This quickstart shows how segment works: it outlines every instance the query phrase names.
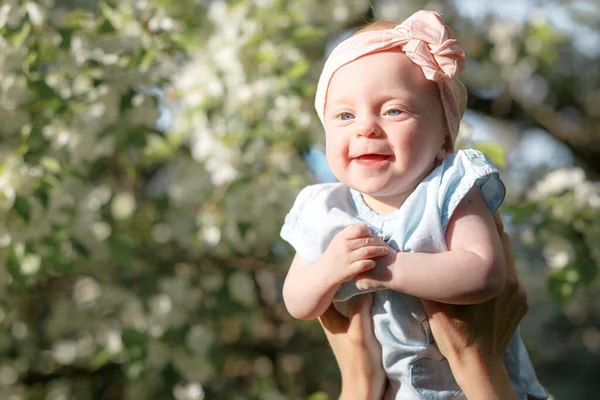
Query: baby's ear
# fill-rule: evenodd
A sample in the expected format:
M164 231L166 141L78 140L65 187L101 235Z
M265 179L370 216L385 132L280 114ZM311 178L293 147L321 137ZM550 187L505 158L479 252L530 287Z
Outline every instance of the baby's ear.
M436 156L436 161L441 161L445 158L447 153L445 148L442 148L438 153Z
M436 161L442 161L447 155L451 153L452 146L451 143L451 139L449 135L446 135L443 142L440 150L436 156Z

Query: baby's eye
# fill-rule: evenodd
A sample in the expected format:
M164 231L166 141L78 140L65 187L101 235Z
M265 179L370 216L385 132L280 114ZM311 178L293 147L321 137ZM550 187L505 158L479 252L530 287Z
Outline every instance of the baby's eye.
M402 110L398 109L391 109L386 112L387 115L394 116L398 116L402 114Z
M339 118L343 121L349 120L354 118L354 115L350 113L346 112L344 112L339 115Z

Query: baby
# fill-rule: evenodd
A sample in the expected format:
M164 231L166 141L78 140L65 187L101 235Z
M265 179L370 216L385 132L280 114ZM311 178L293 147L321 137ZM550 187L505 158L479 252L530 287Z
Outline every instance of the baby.
M420 10L400 25L384 22L372 24L338 45L326 62L318 84L315 106L326 132L326 154L329 165L340 183L312 185L301 191L286 219L281 234L297 251L287 276L283 291L285 303L292 316L302 319L316 319L334 302L340 310L350 297L375 290L373 309L374 332L382 348L382 359L389 383L386 399L464 399L447 362L435 345L420 298L454 304L475 304L492 298L502 290L505 282L505 268L502 249L492 215L504 200L505 190L496 170L481 152L473 150L454 151L454 143L466 104L466 90L457 77L464 66L464 53L439 14ZM525 348L517 331L505 355L505 363L518 399L547 398L547 394L537 380Z

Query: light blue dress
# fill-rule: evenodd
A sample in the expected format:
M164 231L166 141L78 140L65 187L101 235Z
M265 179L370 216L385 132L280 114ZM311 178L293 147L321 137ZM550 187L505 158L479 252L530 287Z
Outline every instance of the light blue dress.
M333 237L348 225L365 223L397 252L446 252L445 231L453 212L470 189L476 185L480 190L491 212L500 206L505 196L505 189L496 169L482 153L476 150L468 149L458 151L446 157L438 168L422 181L397 211L387 214L377 214L366 205L360 193L340 183L320 184L309 186L300 192L282 227L281 236L292 245L298 254L306 261L313 262L323 254ZM382 361L391 386L386 398L403 399L465 399L464 395L456 383L447 362L434 343L426 314L419 299L400 292L389 290L377 290L374 296L373 315L374 332L382 348ZM517 330L505 354L505 364L518 399L526 400L528 396L546 400L547 394L537 379L526 350ZM352 281L347 281L338 292L335 301L342 302L360 293Z

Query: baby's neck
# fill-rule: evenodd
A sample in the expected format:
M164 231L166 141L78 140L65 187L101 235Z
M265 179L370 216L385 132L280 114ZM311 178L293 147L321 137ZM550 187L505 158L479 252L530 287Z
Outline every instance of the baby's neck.
M362 194L363 199L367 206L375 212L379 214L388 214L394 212L399 209L411 193L407 193L406 195L390 197L391 198L378 198L374 197L364 194Z
M405 190L389 196L377 196L379 197L372 196L362 193L363 200L370 209L379 214L389 214L399 209L403 205L406 200L414 191L418 185L417 183L414 187L404 187ZM442 163L436 159L432 163L431 168L423 173L421 177L416 181L421 182L437 167Z

